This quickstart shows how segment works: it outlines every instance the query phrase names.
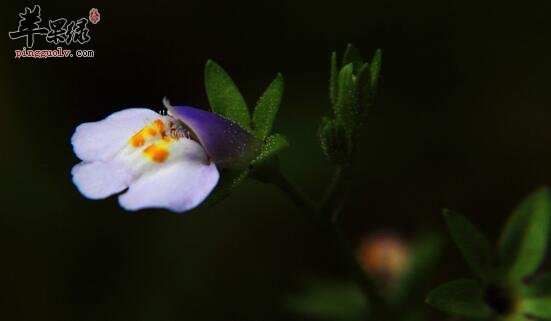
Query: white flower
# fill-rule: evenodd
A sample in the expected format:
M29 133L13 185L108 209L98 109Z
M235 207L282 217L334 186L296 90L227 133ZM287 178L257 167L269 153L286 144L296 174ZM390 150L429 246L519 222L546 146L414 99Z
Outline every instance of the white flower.
M194 208L202 202L215 187L219 179L219 172L211 157L192 131L176 116L159 114L145 108L132 108L116 112L103 120L79 125L71 139L75 154L83 161L74 166L71 172L74 184L85 197L92 199L102 199L114 194L124 192L117 197L122 208L132 211L147 208L165 208L175 212L183 212ZM210 113L196 109L200 113Z

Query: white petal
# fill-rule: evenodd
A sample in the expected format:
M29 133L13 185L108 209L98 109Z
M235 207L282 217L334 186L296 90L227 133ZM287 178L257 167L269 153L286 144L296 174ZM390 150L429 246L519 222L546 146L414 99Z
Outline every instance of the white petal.
M195 142L187 139L182 139L175 143L172 151L177 156L175 161L164 164L155 171L148 172L130 184L127 192L119 196L119 202L122 207L131 211L147 208L165 208L177 212L183 212L195 208L207 197L217 184L219 178L219 174L214 163L209 163L201 146Z
M74 166L71 171L73 178L73 182L84 196L91 199L101 199L122 191L127 188L133 177L125 165L115 161L104 162L102 161L95 161L93 162L82 162Z
M117 152L121 150L131 137L143 127L157 118L162 117L150 109L142 108L130 108L112 114L103 120L95 122L84 123L78 126L71 139L75 154L82 160L86 161L103 160L103 161L111 159Z

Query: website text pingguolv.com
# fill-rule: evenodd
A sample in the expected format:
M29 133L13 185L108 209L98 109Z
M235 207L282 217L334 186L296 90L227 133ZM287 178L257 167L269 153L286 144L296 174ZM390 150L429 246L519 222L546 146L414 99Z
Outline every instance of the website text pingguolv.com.
M22 50L15 50L15 58L61 58L82 57L89 58L94 57L94 50L75 50L74 55L72 49L63 49L62 47L58 47L55 49L40 49L34 50L23 47Z

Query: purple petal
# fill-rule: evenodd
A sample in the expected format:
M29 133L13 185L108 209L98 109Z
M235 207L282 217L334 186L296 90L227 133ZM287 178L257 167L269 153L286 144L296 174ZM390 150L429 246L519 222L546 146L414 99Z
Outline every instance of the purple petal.
M219 165L229 167L246 166L256 154L259 145L256 139L252 135L235 123L214 113L192 107L184 106L167 106L170 114L180 120L191 130L212 160Z

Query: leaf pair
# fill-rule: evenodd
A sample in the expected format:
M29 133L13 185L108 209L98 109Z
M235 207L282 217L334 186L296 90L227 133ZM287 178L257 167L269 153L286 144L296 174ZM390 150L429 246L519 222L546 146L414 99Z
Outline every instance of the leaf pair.
M381 66L381 51L377 50L371 62L364 62L359 52L353 45L349 44L346 49L340 67L337 61L337 55L334 51L331 57L331 62L329 86L329 94L333 111L333 116L322 121L319 132L321 144L325 154L331 161L342 165L350 161L353 151L358 129L367 117L368 110L372 107Z
M254 110L252 119L247 105L239 90L231 78L223 68L213 61L208 60L205 69L205 86L210 106L213 112L220 114L233 121L256 136L259 140L263 140L270 134L281 103L284 87L284 81L282 75L278 73L276 77L270 84L259 99Z
M279 72L258 100L255 106L252 117L246 102L238 88L227 72L219 65L212 60L208 60L205 67L204 78L207 97L212 111L232 121L253 135L260 143L260 147L250 162L249 166L258 166L274 157L289 145L287 139L281 134L270 135L281 103L284 89L284 82L283 77ZM211 200L219 200L226 196L249 175L250 168L229 169L224 170L221 181Z
M525 316L551 317L551 275L536 279L527 284L524 281L535 273L544 259L547 247L551 216L551 196L548 189L543 188L526 197L511 215L500 237L497 248L493 247L484 235L462 215L449 211L445 212L446 221L451 235L468 264L479 280L465 279L449 282L438 287L429 294L427 302L437 308L449 313L475 318L486 318L494 313L513 318L521 318Z

